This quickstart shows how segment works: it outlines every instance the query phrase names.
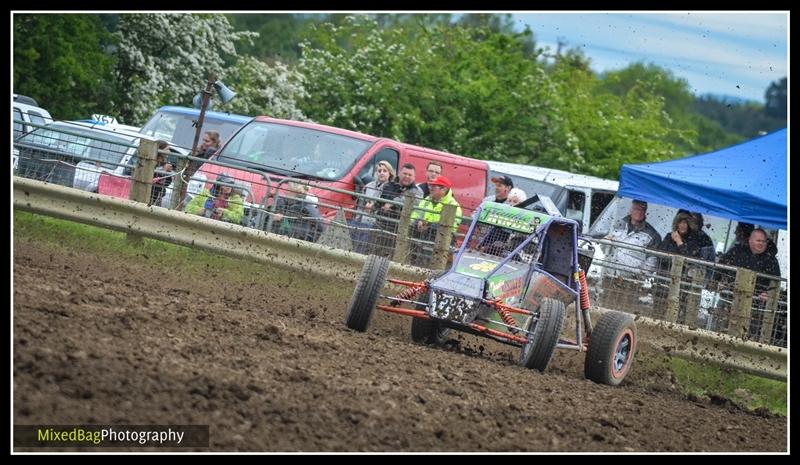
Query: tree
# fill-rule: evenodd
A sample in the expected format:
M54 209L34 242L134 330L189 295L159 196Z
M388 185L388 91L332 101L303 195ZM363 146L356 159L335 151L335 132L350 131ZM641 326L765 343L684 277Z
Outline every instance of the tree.
M227 109L232 112L248 115L267 115L279 118L298 120L307 120L303 113L297 106L298 101L309 96L304 88L304 77L299 73L278 62L271 66L253 57L241 57L233 67L227 69L224 78L227 85L236 90L237 96L228 104Z
M546 160L564 145L566 136L555 100L552 83L538 64L525 56L525 42L514 36L493 32L485 28L438 25L410 34L405 25L381 29L375 20L363 17L349 17L337 25L326 23L314 28L302 45L302 56L298 66L305 76L308 96L301 105L307 115L316 121L480 158L503 160Z
M93 113L104 113L113 111L108 105L113 91L112 71L115 58L109 53L113 38L105 30L98 16L79 14L14 14L14 60L13 64L14 92L34 97L57 119L73 119L84 118Z
M787 78L783 77L780 81L771 83L765 93L766 106L765 107L765 114L770 117L785 120L787 116Z
M681 137L680 130L672 127L671 121L664 110L665 104L663 97L654 93L652 87L639 83L624 90L616 89L621 95L608 91L606 86L588 66L587 61L578 50L570 50L557 58L551 70L551 77L558 87L557 93L561 96L562 113L570 134L567 144L561 154L544 165L556 168L608 178L617 178L622 164L663 160L677 157L679 153L671 141Z
M301 42L304 33L313 23L322 21L326 15L294 14L249 14L230 14L226 15L236 31L254 31L258 33L258 37L254 39L252 43L243 43L238 50L242 55L251 55L263 61L280 60L285 63L295 63L299 57L300 53L299 43Z
M235 46L236 42L252 38L255 33L245 31L235 32L224 15L214 14L125 14L120 17L116 34L119 41L117 66L115 72L117 91L113 101L122 120L126 122L140 123L159 106L165 104L188 104L199 90L204 88L208 73L222 74L225 64L233 62L238 56Z

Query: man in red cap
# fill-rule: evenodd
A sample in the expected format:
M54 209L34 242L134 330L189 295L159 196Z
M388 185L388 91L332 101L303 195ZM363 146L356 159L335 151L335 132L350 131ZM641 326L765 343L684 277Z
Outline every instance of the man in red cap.
M426 241L434 241L443 206L450 204L456 206L456 220L453 225L453 233L457 230L462 214L462 209L452 194L452 183L445 176L439 176L428 182L430 194L422 200L411 214L412 232L412 237ZM426 253L422 250L419 243L415 242L412 248L412 263L423 267L429 264L431 256L430 252Z

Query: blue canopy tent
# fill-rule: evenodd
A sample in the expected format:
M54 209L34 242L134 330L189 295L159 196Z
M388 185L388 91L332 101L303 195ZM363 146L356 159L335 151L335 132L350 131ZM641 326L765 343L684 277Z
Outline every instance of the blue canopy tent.
M623 165L620 176L620 187L618 195L758 225L769 228L787 229L787 156L788 148L786 128L764 136L713 152L657 163Z

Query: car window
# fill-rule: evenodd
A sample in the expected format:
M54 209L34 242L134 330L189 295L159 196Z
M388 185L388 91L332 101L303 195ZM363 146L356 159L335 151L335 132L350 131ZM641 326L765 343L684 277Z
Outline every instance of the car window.
M90 147L87 157L93 160L101 162L102 166L111 169L116 169L124 156L127 152L131 143L130 141L122 138L107 137L108 140L91 140Z
M39 125L43 125L47 122L46 121L42 114L32 110L28 110L28 114L30 119L32 123Z
M14 108L14 137L18 137L23 132L22 115L21 111L17 108Z
M141 133L153 136L154 138L164 140L175 146L191 149L196 133L196 121L199 116L187 114L180 114L162 111L158 111L141 129ZM222 120L212 115L205 115L202 132L211 130L217 131L220 135L223 145L243 123Z

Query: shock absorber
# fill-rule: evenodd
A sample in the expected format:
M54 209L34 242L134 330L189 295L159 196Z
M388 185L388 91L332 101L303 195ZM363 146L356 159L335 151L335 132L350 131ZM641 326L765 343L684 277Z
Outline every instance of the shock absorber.
M592 330L592 324L589 311L591 306L590 304L588 286L585 274L585 272L581 269L579 273L579 278L581 290L580 291L580 305L584 319L586 328L587 336L591 334Z
M517 324L515 319L513 317L510 312L499 306L495 306L496 310L505 324L509 326L512 333L516 333L517 332L516 328Z
M415 286L411 286L399 293L395 298L390 301L390 305L395 306L399 305L401 301L396 299L410 300L427 291L428 287L427 283L425 283Z

